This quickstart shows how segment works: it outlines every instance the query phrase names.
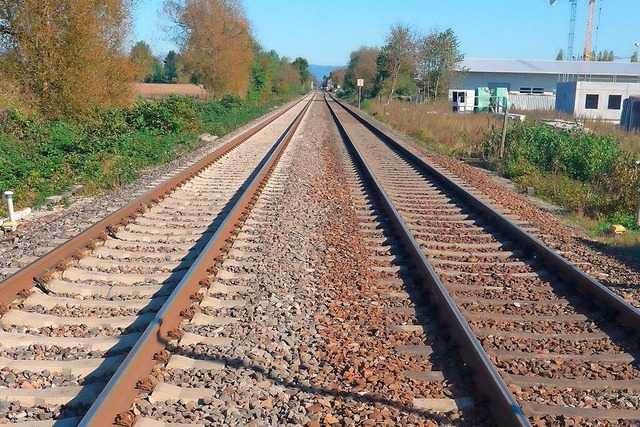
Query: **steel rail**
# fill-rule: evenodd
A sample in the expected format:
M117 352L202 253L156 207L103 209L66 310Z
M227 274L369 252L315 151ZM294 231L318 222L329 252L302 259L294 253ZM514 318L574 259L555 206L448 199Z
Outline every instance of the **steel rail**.
M576 286L576 290L591 297L593 302L616 314L616 320L633 331L636 335L640 335L640 311L622 298L575 266L495 209L456 183L388 135L368 120L352 109L334 98L335 101L377 136L388 144L415 167L429 175L433 176L441 185L477 210L488 220L520 244L533 252L540 260L557 273L559 277Z
M489 403L489 409L500 426L530 426L528 419L509 390L476 337L432 267L423 252L369 166L363 156L353 142L348 132L325 97L326 104L329 109L350 153L362 176L370 185L392 224L416 269L417 276L422 280L427 289L434 297L439 308L438 312L444 323L450 328L452 337L460 348L460 352L464 361L471 366L475 381L482 393Z
M314 99L314 94L304 108L276 142L257 173L238 198L202 251L168 298L164 305L145 330L142 335L79 424L80 427L101 427L115 419L117 415L129 411L138 393L136 386L139 380L148 375L155 364L154 355L163 350L170 340L169 332L181 323L180 312L192 304L191 296L206 283L215 259L223 254L234 231L241 223L245 214L258 196Z
M20 292L30 289L35 285L34 281L43 279L49 273L80 252L87 249L87 246L96 241L104 239L108 230L136 217L145 212L147 208L190 179L206 167L215 162L223 156L276 120L300 102L301 100L284 109L236 137L231 141L175 176L149 191L90 227L69 240L0 282L0 315L2 312L2 308L7 306L18 297Z

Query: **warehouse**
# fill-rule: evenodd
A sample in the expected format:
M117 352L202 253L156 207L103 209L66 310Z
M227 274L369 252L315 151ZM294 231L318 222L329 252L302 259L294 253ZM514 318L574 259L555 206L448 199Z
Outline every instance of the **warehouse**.
M464 59L461 64L461 68L464 72L461 81L461 89L473 89L484 86L491 88L506 87L509 91L524 94L555 94L557 82L585 81L596 82L609 82L640 83L640 63L602 62L534 60L490 59Z
M478 87L488 87L492 89L499 87L507 88L515 108L522 109L555 109L579 116L598 117L613 121L619 120L621 111L615 107L619 95L622 102L631 95L640 95L640 64L627 62L563 61L540 60L486 59L466 59L461 62L462 75L458 86L462 89L474 89ZM593 108L594 96L607 101L598 102L597 108ZM562 91L563 99L556 101L556 91ZM587 95L589 95L590 104L585 104ZM608 103L611 95L613 104Z

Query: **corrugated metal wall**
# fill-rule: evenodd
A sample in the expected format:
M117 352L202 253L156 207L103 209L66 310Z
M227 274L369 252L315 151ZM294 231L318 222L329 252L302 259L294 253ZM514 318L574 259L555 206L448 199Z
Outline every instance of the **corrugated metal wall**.
M523 95L510 93L509 97L511 104L511 109L522 110L554 110L556 97L551 95Z

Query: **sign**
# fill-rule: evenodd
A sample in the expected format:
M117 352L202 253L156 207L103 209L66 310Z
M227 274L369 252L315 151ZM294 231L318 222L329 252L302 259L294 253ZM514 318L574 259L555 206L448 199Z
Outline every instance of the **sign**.
M357 79L357 86L360 87L364 86L364 79Z

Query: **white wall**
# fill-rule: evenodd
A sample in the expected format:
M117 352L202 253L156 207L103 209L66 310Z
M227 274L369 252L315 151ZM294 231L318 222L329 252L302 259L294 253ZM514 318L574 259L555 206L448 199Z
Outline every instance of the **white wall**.
M620 119L622 111L622 102L631 96L640 96L640 83L622 83L600 82L575 82L574 115L578 117L592 118L618 122ZM598 95L597 109L589 109L585 108L586 105L587 95ZM611 96L620 96L621 101L619 109L609 108L609 100ZM558 83L558 90L567 83ZM556 99L561 99L558 95Z

